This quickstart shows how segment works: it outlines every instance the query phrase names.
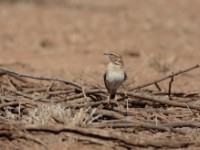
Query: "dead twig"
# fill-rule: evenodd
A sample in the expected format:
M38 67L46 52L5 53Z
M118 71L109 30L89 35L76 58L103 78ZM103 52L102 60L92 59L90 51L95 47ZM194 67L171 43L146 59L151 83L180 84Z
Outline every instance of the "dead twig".
M94 123L90 125L97 128L107 128L105 127L114 128L138 128L136 129L141 128L154 130L163 131L170 131L170 127L168 127L164 125L158 125L150 123L146 123L135 121L130 121L118 122L120 123L109 121L111 122L101 123L102 122L98 123Z
M24 105L30 104L28 105L39 106L35 103L31 102L26 102L14 101L16 102L11 102L0 104L0 109L5 108L3 107L13 106L11 107L15 106Z
M174 77L187 72L191 71L191 70L199 68L200 66L199 64L196 65L191 67L177 72L173 73L172 74L167 76L160 79L158 79L154 81L140 85L130 89L128 90L132 91L140 89L154 84L159 82L163 81L172 77Z
M124 116L116 112L107 110L100 109L96 109L94 114L100 114L104 116L106 116L110 118L116 119L120 119L124 118Z
M21 77L35 79L40 80L53 81L57 81L62 82L66 84L74 86L78 88L81 88L81 84L80 86L79 84L75 82L69 81L59 78L48 77L42 76L41 77L30 75L17 72L9 70L5 68L0 68L0 74L6 74L11 75L17 77Z
M200 126L198 122L192 121L181 121L162 123L158 123L158 122L155 124L146 122L132 121L123 120L125 121L116 122L115 120L113 121L105 122L95 123L91 124L91 126L100 128L104 128L108 127L113 128L142 128L152 130L165 131L169 131L173 128L181 128L185 127L196 128L200 128Z
M156 81L155 85L158 90L158 91L162 91L162 90Z
M82 104L70 104L65 107L68 108L72 108L76 109L84 107L98 107L100 105L106 105L109 103L105 100L101 100L103 101L93 102ZM114 101L110 101L109 105L116 105L118 104Z
M169 84L168 92L168 96L171 101L172 99L171 94L172 84L174 80L174 77L171 77Z
M170 106L179 107L186 108L190 107L188 108L193 109L200 111L200 107L195 106L190 104L181 103L179 102L171 101L161 98L163 99L155 98L155 97L144 94L136 93L127 92L127 94L128 96L137 98L149 101L155 102L166 105ZM119 93L122 94L124 93Z
M17 90L10 89L6 87L0 87L3 89L14 93L18 95L22 96L26 98L34 99L35 98L31 95L24 93L20 91L15 91Z

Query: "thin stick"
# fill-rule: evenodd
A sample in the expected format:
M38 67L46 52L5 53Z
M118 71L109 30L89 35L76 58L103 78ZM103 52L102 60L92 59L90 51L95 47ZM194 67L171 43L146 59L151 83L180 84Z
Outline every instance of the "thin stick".
M109 127L114 128L133 128L131 127L137 128L141 128L157 130L162 131L168 131L172 128L180 128L187 127L196 128L200 128L200 126L198 122L192 121L180 121L167 123L155 124L151 123L147 123L135 121L130 121L118 122L114 122L111 121L106 123L99 122L101 123L95 123L91 124L91 126L101 128Z
M35 106L39 106L35 103L31 102L32 103L24 102L7 102L9 103L0 104L0 109L1 109L5 107L12 106L16 106L29 104Z
M1 88L7 91L12 92L18 95L25 97L26 98L33 99L35 98L31 95L18 91L10 89L6 87L4 87L2 86Z
M162 78L154 81L152 82L146 83L142 85L140 85L130 89L130 91L138 90L139 89L149 86L162 81L172 77L177 76L184 73L188 72L192 70L200 67L200 65L198 64L194 66L186 69L184 70L179 71L175 73L172 73L172 74Z
M86 95L84 86L83 81L83 74L81 74L81 88L84 98L88 103L89 101L89 100Z
M115 112L116 111L112 111L101 109L96 109L95 113L93 114L101 114L101 115L116 119L122 119L125 117L119 113Z
M25 74L24 74L17 72L9 70L4 68L0 68L0 74L7 74L17 77L15 76L20 77L35 79L40 80L53 81L57 81L62 82L66 84L72 85L76 87L81 88L81 85L75 82L70 81L59 78L47 77L41 76L41 77Z
M172 99L171 94L172 84L174 80L174 77L171 77L171 79L169 83L168 96L171 101Z
M90 107L98 107L100 105L105 105L109 103L105 100L103 100L101 101L94 102L83 104L70 104L65 107L68 108L75 108ZM110 105L116 105L118 104L114 101L110 101L109 104Z
M127 98L126 103L126 115L128 115L129 107L128 108L129 100L129 99L124 87L122 85L122 88L125 94L125 98Z
M160 90L161 92L161 89L157 82L156 81L155 85L159 92Z
M177 107L187 108L190 107L190 109L194 109L200 111L200 107L195 106L190 104L190 106L188 103L188 107L185 103L176 102L174 101L170 101L165 99L161 99L151 96L143 94L137 93L135 93L127 92L127 94L130 98L131 96L133 97L141 99L150 101L157 102L161 104L172 106ZM131 101L133 100L128 100ZM122 92L121 94L123 94Z
M152 123L145 123L136 121L132 122L134 121L131 122L126 121L118 123L117 122L113 123L112 122L108 123L104 123L100 122L101 123L94 123L90 125L93 127L100 128L104 128L108 127L113 128L139 128L148 129L162 131L170 131L170 128L166 126L162 125L156 125Z

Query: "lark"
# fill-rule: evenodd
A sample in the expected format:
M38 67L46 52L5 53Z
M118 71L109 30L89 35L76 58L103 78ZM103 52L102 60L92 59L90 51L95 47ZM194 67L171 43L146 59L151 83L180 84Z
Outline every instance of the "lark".
M111 52L107 52L103 54L106 55L109 57L110 61L107 66L107 69L104 75L104 82L109 94L108 101L111 99L115 99L115 96L118 89L126 79L127 77L124 67L124 63L122 57L119 55L115 53Z

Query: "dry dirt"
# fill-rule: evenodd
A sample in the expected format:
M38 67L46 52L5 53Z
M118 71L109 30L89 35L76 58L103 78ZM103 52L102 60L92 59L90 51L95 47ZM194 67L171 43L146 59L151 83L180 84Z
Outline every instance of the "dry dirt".
M125 62L128 76L128 82L135 86L149 82L165 76L171 73L199 64L200 52L200 21L199 16L200 4L200 0L96 0L45 0L41 1L37 0L32 0L26 1L20 0L12 1L0 0L0 66L19 72L33 75L42 76L57 77L69 80L79 81L83 80L96 85L104 87L102 78L108 59L102 54L107 51L113 51L121 54ZM55 135L49 135L48 140L52 139L51 143L44 139L45 135L41 135L41 139L48 144L48 149L114 149L114 147L110 147L103 144L96 144L95 141L91 142L71 140L61 141L62 133ZM197 69L174 78L173 88L173 92L187 92L199 91L200 87L200 69ZM40 149L44 147L35 142L24 139L16 140L1 139L1 149L16 149ZM143 137L159 136L160 133L153 134L154 131L145 130L148 133L142 132L136 135ZM163 91L167 91L169 79L159 84ZM190 132L196 141L200 131L198 128ZM188 148L198 149L199 143ZM144 149L148 147L137 146L135 148ZM166 136L173 136L174 133L167 133ZM153 86L148 88L155 90L157 89ZM149 146L148 149L154 149L154 147Z

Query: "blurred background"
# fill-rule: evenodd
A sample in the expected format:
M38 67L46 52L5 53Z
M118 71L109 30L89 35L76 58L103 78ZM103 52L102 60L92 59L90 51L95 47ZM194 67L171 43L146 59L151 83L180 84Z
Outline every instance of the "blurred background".
M113 51L122 55L126 65L129 82L134 81L135 85L141 84L147 82L188 67L198 64L200 59L200 21L199 17L200 11L200 0L95 0L0 0L0 66L12 69L21 72L37 75L45 75L64 78L71 80L76 80L82 77L94 83L102 84L103 80L102 76L105 70L108 59L102 53L106 51ZM187 90L191 89L196 90L200 88L200 83L198 83L200 76L200 71L196 70L192 72L175 79L175 87L179 90Z

